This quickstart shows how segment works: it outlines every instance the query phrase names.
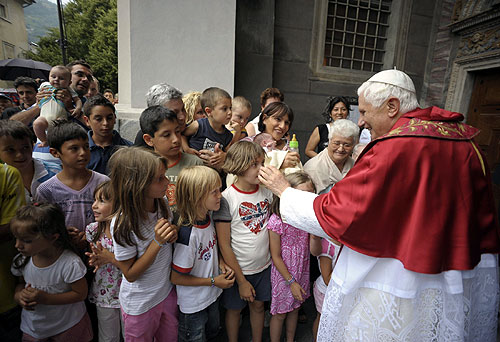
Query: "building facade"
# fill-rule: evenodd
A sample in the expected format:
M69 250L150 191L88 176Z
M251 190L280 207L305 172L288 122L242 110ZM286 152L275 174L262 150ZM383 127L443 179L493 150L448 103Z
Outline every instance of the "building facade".
M324 120L321 114L329 96L350 96L356 102L356 90L362 82L378 71L395 67L406 72L414 81L421 107L434 105L463 113L467 121L481 128L482 132L478 139L492 166L499 162L500 120L496 118L496 108L500 109L500 100L496 98L497 70L500 66L500 0L265 0L224 0L215 8L206 8L206 2L199 0L198 6L203 7L203 15L194 14L196 21L176 21L171 17L184 18L193 17L192 8L197 6L195 0L183 5L175 1L161 2L166 11L175 10L175 15L168 13L169 20L165 20L164 35L175 35L175 49L166 48L154 58L177 58L177 63L161 70L156 69L156 78L180 87L182 91L203 90L206 82L190 83L188 90L179 85L200 78L200 69L210 71L220 67L214 60L226 61L221 57L234 56L234 63L227 63L226 73L220 78L214 78L210 85L217 86L225 85L235 96L242 95L252 101L254 117L260 112L259 95L266 87L278 87L285 95L285 101L293 108L295 115L292 131L298 137L302 152L313 128ZM187 50L193 51L199 64L193 69L193 59L180 56ZM201 51L199 41L194 47L192 34L203 36ZM120 6L131 0L119 0L119 41L120 37ZM224 36L217 22L222 16L224 25ZM129 12L131 24L140 15ZM140 97L148 89L140 89ZM150 11L143 5L139 10ZM354 112L352 119L357 120ZM128 34L137 34L130 30Z
M35 2L31 0L0 0L0 59L17 58L25 58L25 52L29 50L29 47L26 27L24 15L24 7L28 6ZM12 84L4 81L0 81L0 89Z

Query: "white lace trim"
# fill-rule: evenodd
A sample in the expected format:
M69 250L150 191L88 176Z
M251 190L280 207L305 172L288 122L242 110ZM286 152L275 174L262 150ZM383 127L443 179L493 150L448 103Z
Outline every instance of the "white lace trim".
M413 342L470 341L495 342L497 333L498 291L498 272L496 256L484 256L482 261L473 271L448 271L461 274L462 293L451 293L443 282L443 274L433 275L424 275L426 279L417 279L415 295L407 299L375 288L361 287L352 288L347 293L332 278L325 297L318 335L318 341L338 342L342 341ZM495 265L489 266L492 261Z

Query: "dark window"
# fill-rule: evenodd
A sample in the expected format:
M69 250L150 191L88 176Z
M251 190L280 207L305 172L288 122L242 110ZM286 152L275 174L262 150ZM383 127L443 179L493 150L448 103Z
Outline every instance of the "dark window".
M385 45L387 39L388 23L392 0L329 0L327 15L323 65L329 67L338 67L346 69L359 70L377 72L382 70Z

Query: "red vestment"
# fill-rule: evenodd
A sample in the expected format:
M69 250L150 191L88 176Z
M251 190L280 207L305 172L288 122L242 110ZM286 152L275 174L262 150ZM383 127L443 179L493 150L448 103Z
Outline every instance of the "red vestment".
M434 274L449 270L472 270L479 262L481 253L500 253L500 242L491 185L491 177L485 160L472 139L478 133L477 129L458 122L464 119L461 114L431 107L406 113L397 122L389 133L371 142L365 149L346 177L335 185L329 193L317 197L314 203L314 211L322 228L328 235L356 251L369 256L383 258L394 258L400 260L406 269L421 273Z

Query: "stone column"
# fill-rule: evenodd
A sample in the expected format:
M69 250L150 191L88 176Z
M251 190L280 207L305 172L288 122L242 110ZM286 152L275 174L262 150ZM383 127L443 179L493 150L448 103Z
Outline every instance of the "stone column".
M119 103L117 107L120 130L127 138L133 139L138 128L137 120L145 106L145 94L152 85L163 82L173 85L185 93L194 90L201 91L210 86L220 87L233 94L234 88L236 0L219 0L215 1L193 0L182 1L174 0L118 0L118 69Z

